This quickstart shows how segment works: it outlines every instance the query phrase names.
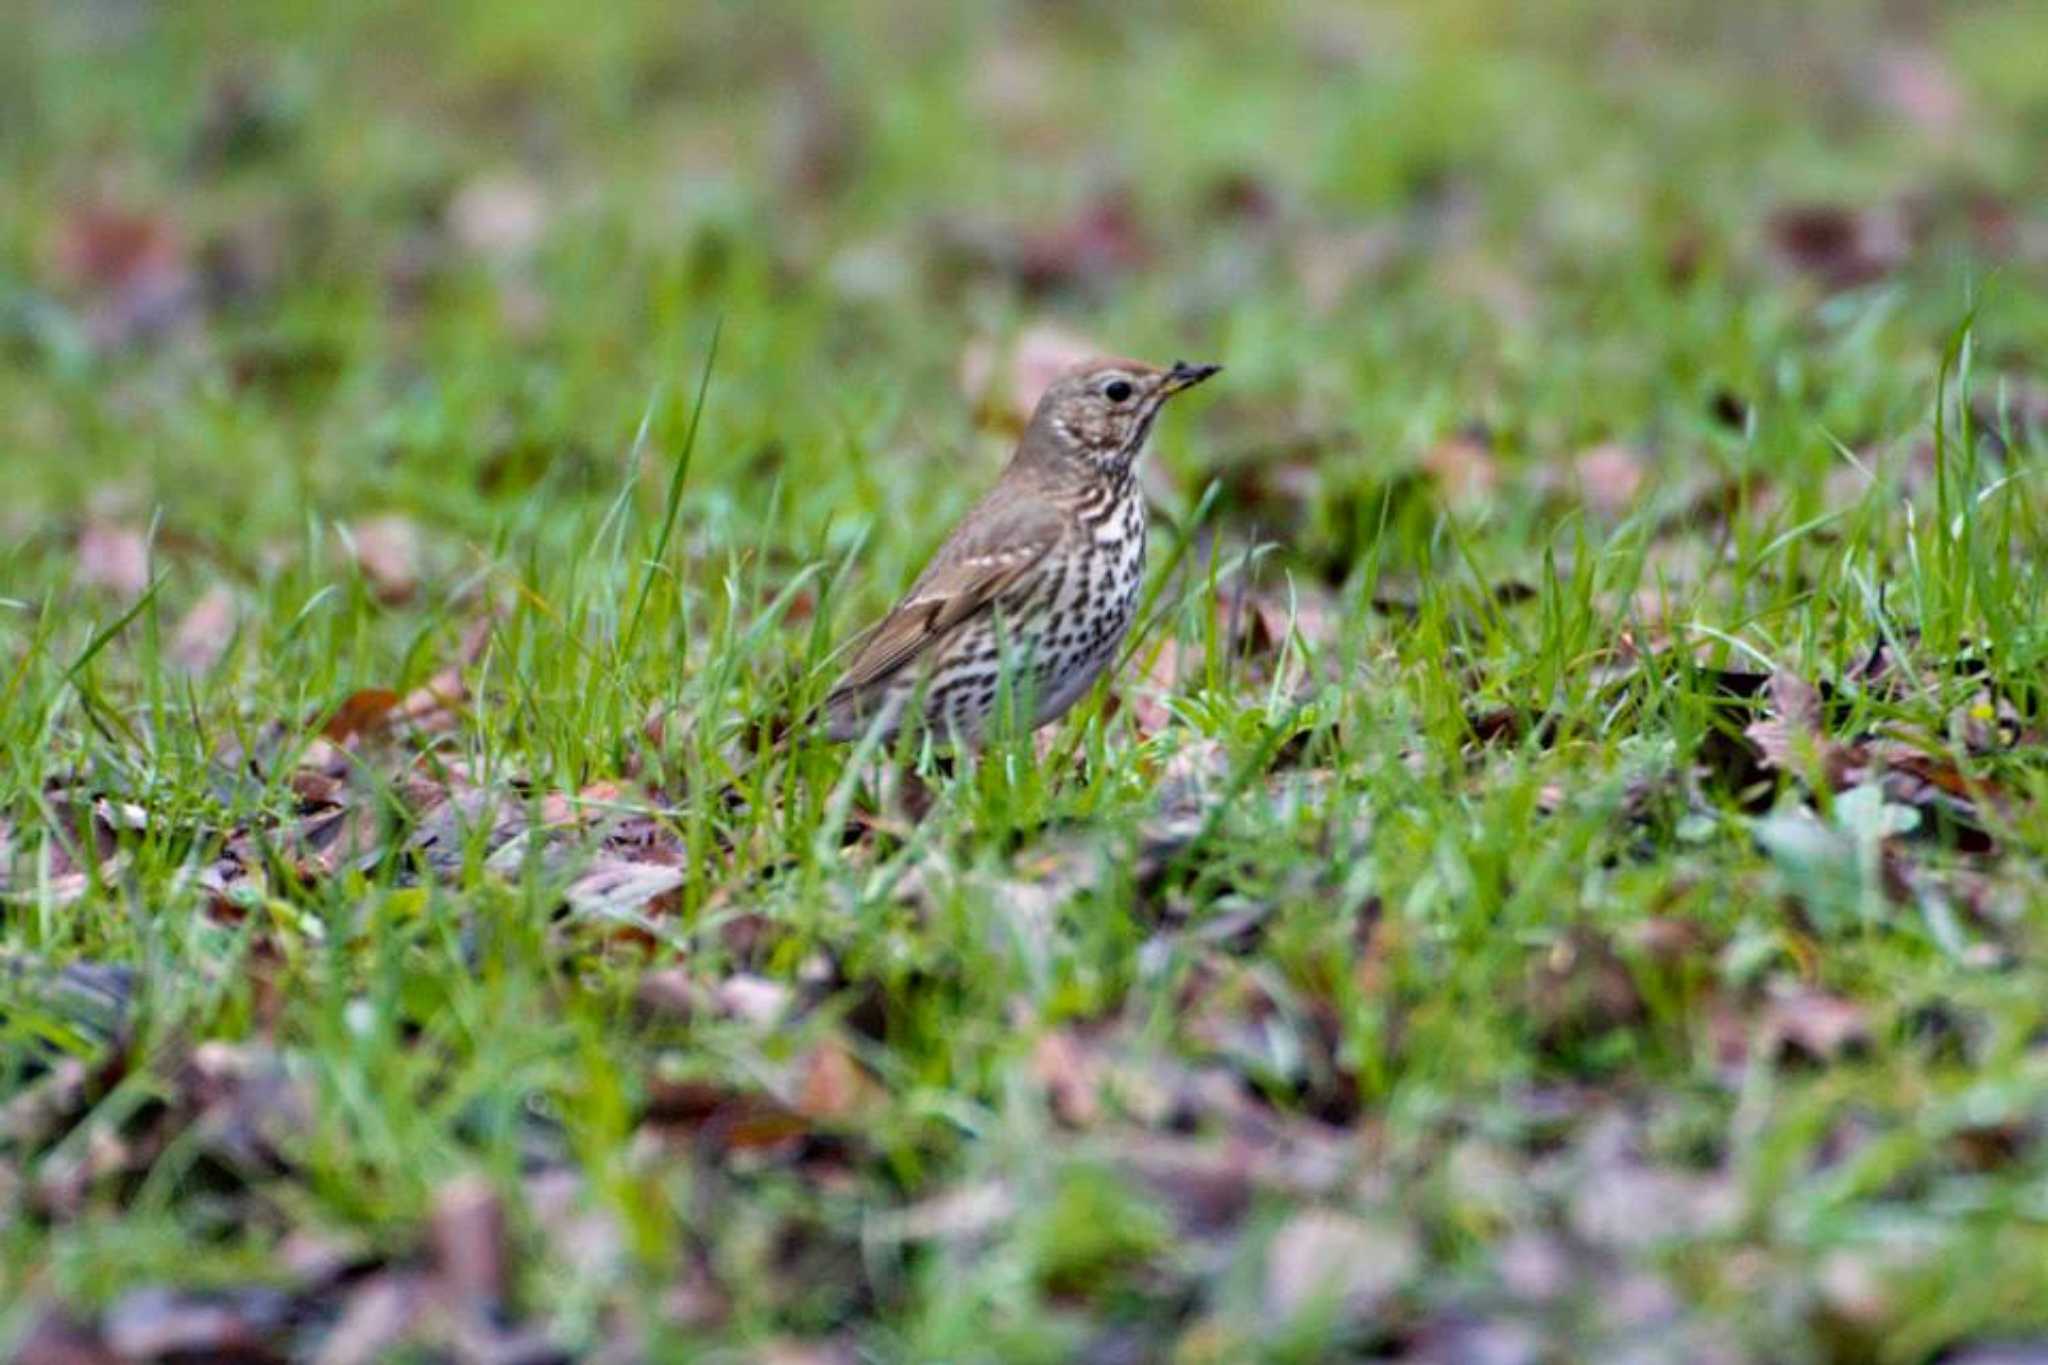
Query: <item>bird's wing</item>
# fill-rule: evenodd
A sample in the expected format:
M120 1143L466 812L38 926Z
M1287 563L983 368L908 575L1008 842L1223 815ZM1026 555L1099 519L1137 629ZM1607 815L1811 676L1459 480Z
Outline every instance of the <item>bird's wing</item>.
M883 682L961 626L986 611L1052 550L1062 535L1063 521L1052 508L1041 504L1025 504L991 517L969 517L952 542L944 546L899 604L869 631L827 701L839 700Z

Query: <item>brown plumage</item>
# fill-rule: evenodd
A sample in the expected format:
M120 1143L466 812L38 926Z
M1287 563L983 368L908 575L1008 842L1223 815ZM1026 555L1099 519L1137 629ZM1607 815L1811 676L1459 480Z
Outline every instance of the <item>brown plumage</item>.
M1220 366L1177 363L1167 369L1127 360L1097 360L1072 369L1046 390L998 483L967 513L896 607L868 631L825 703L828 732L834 740L855 740L877 727L886 738L898 733L911 700L923 696L922 721L946 741L979 739L1006 688L1033 729L1054 720L1080 698L1115 654L1131 621L1143 572L1146 513L1132 468L1160 408L1170 396L1211 376Z

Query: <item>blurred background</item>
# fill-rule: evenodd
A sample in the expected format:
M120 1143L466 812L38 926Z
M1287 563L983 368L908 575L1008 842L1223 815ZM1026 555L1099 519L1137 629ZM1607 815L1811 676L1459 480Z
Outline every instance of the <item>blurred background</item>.
M1609 438L1729 462L1893 434L1918 414L1942 339L1995 271L2037 282L2048 265L2048 17L2037 3L1590 4L858 4L172 4L15 0L0 78L0 426L8 449L7 539L71 533L49 518L94 505L131 518L150 506L193 537L234 526L232 556L317 514L392 510L481 536L540 482L554 500L612 495L638 422L660 385L692 386L715 320L724 327L691 508L707 529L756 518L781 474L816 492L779 513L790 544L848 537L885 505L931 536L1007 447L1012 392L1076 347L1227 362L1197 442L1169 435L1160 492L1186 496L1216 474L1311 553L1344 554L1329 519L1344 494L1419 472L1446 437L1474 433L1508 470L1558 461ZM2006 356L2040 355L2048 313L2010 288L1993 304ZM1849 343L1893 369L1835 389L1828 349L1787 354L1791 339L1854 328Z

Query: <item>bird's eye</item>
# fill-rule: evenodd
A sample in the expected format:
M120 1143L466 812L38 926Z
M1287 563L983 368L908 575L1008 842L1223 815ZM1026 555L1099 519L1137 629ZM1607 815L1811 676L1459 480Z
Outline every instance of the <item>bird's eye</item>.
M1120 379L1112 381L1105 386L1103 390L1104 395L1113 403L1122 403L1130 398L1134 387L1128 382Z

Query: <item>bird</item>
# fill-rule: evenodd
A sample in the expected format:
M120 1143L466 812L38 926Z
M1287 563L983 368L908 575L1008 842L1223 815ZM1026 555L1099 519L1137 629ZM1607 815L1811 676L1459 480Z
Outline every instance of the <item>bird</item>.
M920 725L941 745L979 744L1004 705L1032 731L1057 719L1086 693L1114 657L1131 624L1144 571L1147 510L1133 468L1166 401L1221 371L1219 365L1180 362L1164 367L1127 359L1094 359L1065 370L1044 392L998 481L960 520L898 603L854 642L852 657L823 702L827 735L839 743L877 734L890 743L909 725Z

